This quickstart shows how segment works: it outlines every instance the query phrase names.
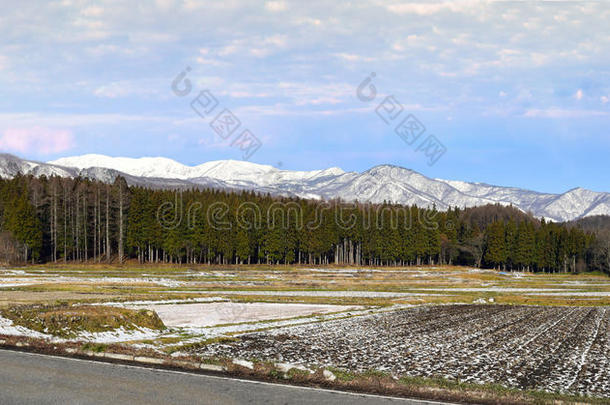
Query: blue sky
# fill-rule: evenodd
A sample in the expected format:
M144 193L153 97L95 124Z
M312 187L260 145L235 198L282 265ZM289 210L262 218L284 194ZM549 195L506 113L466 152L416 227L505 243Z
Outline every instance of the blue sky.
M602 2L412 2L372 0L350 1L207 1L185 0L130 1L106 0L92 2L73 0L20 2L5 0L0 22L0 150L41 161L91 152L118 156L167 156L189 165L211 160L243 158L240 150L209 128L210 118L201 118L190 107L191 100L206 88L219 102L218 110L228 107L241 122L240 130L248 128L263 144L249 160L288 169L310 170L335 166L360 172L375 165L389 163L411 168L429 176L516 186L558 193L577 186L609 192L610 118L610 9ZM374 111L386 96L392 96L404 107L404 114L413 114L426 128L425 136L434 134L448 151L431 167L425 155L403 141ZM373 71L377 98L366 103L356 97L357 86ZM192 93L181 98L172 92L171 83L188 66Z

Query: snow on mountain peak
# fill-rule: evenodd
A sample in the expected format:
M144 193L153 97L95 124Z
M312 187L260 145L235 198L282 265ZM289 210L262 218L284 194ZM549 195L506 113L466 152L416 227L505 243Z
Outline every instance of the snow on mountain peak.
M47 164L20 159L12 155L0 154L0 177L11 178L18 173L39 175L55 175L68 177L83 176L106 182L112 182L116 176L123 175L130 184L160 188L208 187L239 190L251 190L279 195L330 200L340 198L345 201L355 201L379 203L386 201L401 204L446 209L450 207L469 207L490 204L512 205L526 212L555 221L566 221L593 215L610 215L610 193L596 192L577 187L563 194L543 193L511 187L504 187L487 184L429 178L415 171L394 165L380 165L361 173L344 171L336 167L322 170L306 171L281 170L272 166L232 160L211 161L195 166L188 166L164 157L124 158L92 154L58 159Z
M48 162L50 164L81 169L87 169L96 167L112 169L135 176L184 179L188 178L191 168L168 158L158 157L129 158L121 157L112 157L96 154L85 154L87 155L63 158Z
M136 158L112 157L96 154L87 154L80 156L61 158L47 163L53 165L76 168L80 170L97 167L116 170L134 176L185 180L205 177L225 181L235 181L245 183L255 183L260 182L267 183L266 178L298 181L308 178L320 176L336 176L344 173L340 168L312 171L295 171L281 170L269 165L258 164L244 161L230 160L211 161L195 166L188 166L165 157L148 157Z

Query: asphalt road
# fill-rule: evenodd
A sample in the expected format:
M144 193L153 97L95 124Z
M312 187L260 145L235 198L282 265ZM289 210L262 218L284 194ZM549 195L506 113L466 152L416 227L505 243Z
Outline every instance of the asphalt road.
M430 402L362 395L332 391L257 382L227 378L81 360L10 351L0 350L0 404L6 405L17 404L264 404L314 404L318 405L335 404L397 404L401 405L434 404Z

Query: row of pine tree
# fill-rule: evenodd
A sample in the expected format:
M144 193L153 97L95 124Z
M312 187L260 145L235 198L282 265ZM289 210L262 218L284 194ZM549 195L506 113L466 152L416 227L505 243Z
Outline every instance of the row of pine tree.
M188 190L179 192L131 187L120 177L110 184L79 178L17 176L13 179L0 181L0 262L122 262L129 260L152 263L264 264L305 264L314 265L341 264L387 266L459 264L513 270L559 272L572 272L596 269L601 261L594 255L595 235L576 228L536 219L511 207L493 206L465 209L454 208L445 212L392 204L354 204L338 201L324 202L294 198L281 198L244 191Z

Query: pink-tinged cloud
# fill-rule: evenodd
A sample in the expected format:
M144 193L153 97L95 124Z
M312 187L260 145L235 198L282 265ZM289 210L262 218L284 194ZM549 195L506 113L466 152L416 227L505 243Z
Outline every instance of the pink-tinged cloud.
M28 128L9 128L5 130L0 138L0 151L6 151L22 153L46 155L66 151L74 146L74 140L71 131L67 130L47 128L35 126Z

